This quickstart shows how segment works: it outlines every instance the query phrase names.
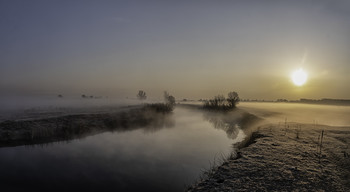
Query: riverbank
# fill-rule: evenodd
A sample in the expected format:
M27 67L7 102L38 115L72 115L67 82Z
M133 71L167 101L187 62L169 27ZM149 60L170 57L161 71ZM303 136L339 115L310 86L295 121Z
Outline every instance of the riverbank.
M334 127L322 125L291 123L281 124L271 124L260 126L253 134L244 147L239 150L237 156L229 158L221 165L210 170L208 175L202 180L187 189L190 191L277 191L349 191L350 185L350 127Z
M152 104L148 105L144 105L122 108L112 113L95 113L77 114L52 117L46 117L20 120L9 120L0 122L0 147L6 147L39 144L77 139L101 133L108 131L113 132L123 132L142 128L152 131L166 127L170 127L174 125L174 120L172 117L172 109L170 110L166 105L160 104Z

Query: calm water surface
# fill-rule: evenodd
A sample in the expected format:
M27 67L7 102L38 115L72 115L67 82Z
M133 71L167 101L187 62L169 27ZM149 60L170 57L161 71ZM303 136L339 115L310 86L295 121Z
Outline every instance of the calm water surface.
M222 129L216 127L211 123L205 120L202 113L181 108L177 108L172 115L174 122L164 127L155 129L149 128L141 128L133 131L115 132L107 132L100 134L86 137L82 139L42 145L0 148L0 186L7 191L182 191L185 185L191 184L202 174L202 170L209 168L211 162L221 155L228 155L232 150L232 144L244 136L242 131L238 129L238 138L232 138Z

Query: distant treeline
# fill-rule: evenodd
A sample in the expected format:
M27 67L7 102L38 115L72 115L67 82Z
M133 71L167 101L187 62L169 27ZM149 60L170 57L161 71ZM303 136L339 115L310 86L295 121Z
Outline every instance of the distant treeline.
M277 102L294 103L299 103L314 104L318 104L335 105L342 105L349 106L350 104L350 100L348 99L332 99L326 98L317 100L315 99L307 99L303 98L299 100L278 99L274 101L270 100L261 100L255 99L251 100L247 99L241 99L241 102Z
M301 99L297 102L303 103L320 104L338 105L350 105L350 100L342 99L330 99L327 98L319 100L307 99Z

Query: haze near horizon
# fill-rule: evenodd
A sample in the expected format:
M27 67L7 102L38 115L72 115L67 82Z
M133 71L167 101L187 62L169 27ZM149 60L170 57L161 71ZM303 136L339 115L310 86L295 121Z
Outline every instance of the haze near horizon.
M345 0L270 1L266 0L240 1L94 1L10 1L2 0L0 4L0 64L0 94L54 94L72 95L89 94L98 96L135 97L138 90L145 90L150 98L161 97L163 91L168 90L177 98L208 98L218 94L225 94L230 91L237 91L242 99L270 99L329 98L350 99L349 81L350 63L350 2ZM307 74L305 81L292 79L292 72L302 68Z

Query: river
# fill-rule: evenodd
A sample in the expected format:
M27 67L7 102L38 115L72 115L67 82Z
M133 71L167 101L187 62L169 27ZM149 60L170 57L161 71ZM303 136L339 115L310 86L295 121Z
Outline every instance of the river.
M2 191L181 191L187 186L194 182L203 174L203 170L209 169L214 162L218 162L221 156L229 155L232 151L232 144L243 139L244 133L238 127L234 136L228 134L227 130L220 128L211 121L207 121L201 111L177 107L171 115L170 121L157 128L148 127L119 132L105 132L78 139L37 145L30 145L0 148L0 184Z

